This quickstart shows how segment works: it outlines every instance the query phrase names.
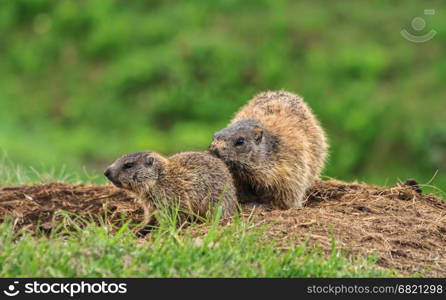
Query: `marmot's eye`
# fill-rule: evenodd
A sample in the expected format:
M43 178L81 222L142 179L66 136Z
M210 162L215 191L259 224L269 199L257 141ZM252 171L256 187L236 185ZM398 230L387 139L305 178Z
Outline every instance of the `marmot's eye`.
M123 169L128 169L133 167L134 165L134 163L132 162L127 162L129 163L125 163L123 166Z
M234 144L236 146L240 146L244 144L245 142L245 138L240 138L236 140Z

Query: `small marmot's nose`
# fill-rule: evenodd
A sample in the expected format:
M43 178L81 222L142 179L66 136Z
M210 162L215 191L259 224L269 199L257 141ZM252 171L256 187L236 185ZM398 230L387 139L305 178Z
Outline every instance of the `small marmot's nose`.
M108 167L104 172L104 176L105 176L109 179L110 179L111 173L110 169Z

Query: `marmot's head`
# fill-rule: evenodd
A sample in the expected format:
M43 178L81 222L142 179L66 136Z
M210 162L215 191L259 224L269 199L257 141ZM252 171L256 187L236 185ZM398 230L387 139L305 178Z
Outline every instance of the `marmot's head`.
M137 152L131 154L125 155L119 158L104 171L104 175L116 186L122 188L136 192L145 190L151 186L155 185L160 175L164 168L166 159L154 152Z
M228 166L234 169L247 169L249 166L257 164L263 159L266 153L265 135L260 123L254 120L247 119L238 121L230 125L226 128L214 134L212 142L208 150L214 155L225 161Z

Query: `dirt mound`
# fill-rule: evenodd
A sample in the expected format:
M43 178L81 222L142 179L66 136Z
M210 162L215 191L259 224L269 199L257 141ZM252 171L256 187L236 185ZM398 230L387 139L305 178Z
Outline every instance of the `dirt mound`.
M406 275L416 272L422 272L423 276L431 276L442 277L446 276L446 201L430 194L422 194L415 182L408 182L389 189L375 186L331 180L317 183L308 195L309 199L305 208L282 211L247 205L243 212L244 217L253 214L256 221L271 224L267 233L287 247L292 243L308 239L312 243L318 243L328 252L331 248L331 242L334 237L338 246L347 253L365 255L377 253L379 266L393 268ZM142 209L125 193L111 186L81 185L54 184L0 188L0 223L8 216L12 217L16 229L33 229L37 227L48 230L57 225L58 218L53 216L57 210L65 210L83 216L102 217L106 215L109 222L118 223L129 218L138 222L142 220ZM207 230L203 226L197 230Z
M73 185L58 183L52 183L50 184L0 187L0 222L3 222L6 217L13 217L14 228L24 230L29 229L33 231L37 228L47 230L49 230L58 224L58 219L56 212L61 211L67 211L76 215L95 218L98 220L106 216L107 220L112 223L117 223L122 220L123 215L138 222L142 220L143 211L128 194L112 186L86 185Z
M283 211L267 211L261 208L256 215L257 219L273 224L269 230L269 234L280 240L285 247L293 240L303 240L309 237L309 241L321 244L325 250L330 251L332 239L335 238L338 247L349 253L366 255L377 254L378 258L377 264L383 267L397 269L401 274L408 275L419 271L423 276L440 277L446 277L446 201L431 194L422 195L417 185L412 181L388 189L376 186L348 183L331 180L326 182L319 182L312 190L309 195L309 199L306 208ZM244 214L250 213L245 209Z

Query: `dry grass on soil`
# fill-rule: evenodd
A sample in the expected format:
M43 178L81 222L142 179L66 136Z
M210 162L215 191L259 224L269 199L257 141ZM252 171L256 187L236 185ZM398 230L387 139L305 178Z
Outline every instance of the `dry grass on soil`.
M266 233L277 240L285 248L305 240L321 245L328 253L333 237L337 242L337 246L348 254L370 255L375 252L378 257L377 264L383 267L397 269L403 276L421 271L423 276L446 277L446 201L431 194L422 194L418 187L410 182L389 188L331 180L317 183L311 191L305 208L282 211L247 205L243 210L242 216L253 215L255 222L271 225ZM125 193L111 186L87 185L73 185L58 183L50 184L0 187L0 222L11 216L16 230L34 230L38 227L46 232L57 225L59 218L54 216L56 211L63 210L82 216L106 216L107 222L115 224L131 219L137 222L142 221L142 209ZM196 226L197 233L208 230L205 225Z

